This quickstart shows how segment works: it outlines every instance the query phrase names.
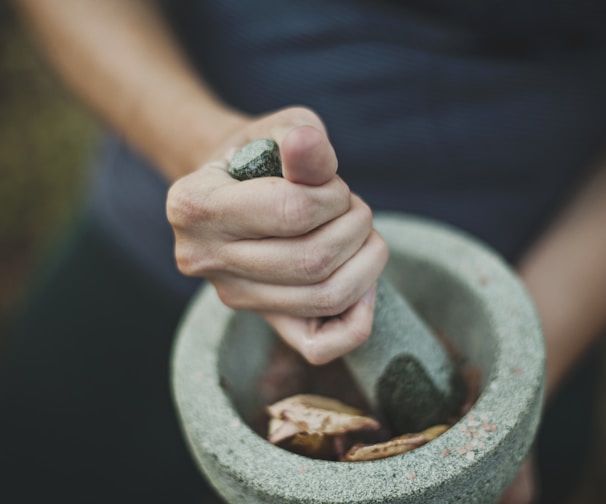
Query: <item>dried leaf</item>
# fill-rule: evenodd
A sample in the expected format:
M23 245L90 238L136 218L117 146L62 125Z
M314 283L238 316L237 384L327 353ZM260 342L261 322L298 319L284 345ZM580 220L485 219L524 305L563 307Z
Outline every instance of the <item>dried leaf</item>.
M376 460L408 452L436 438L448 429L449 425L439 425L431 427L419 433L401 435L388 441L374 444L357 444L346 450L355 441L351 439L351 434L358 434L358 440L362 439L361 432L378 431L382 427L375 419L363 415L361 411L350 407L337 400L310 394L303 394L287 398L267 407L270 417L268 438L271 443L280 445L290 450L310 457L346 461L350 462Z
M451 427L448 425L437 425L429 428L425 430L421 433L426 439L427 437L427 442L433 440L448 430Z
M272 444L276 444L301 432L302 432L300 427L294 423L278 418L271 418L269 424L268 439Z
M301 454L317 458L335 459L344 454L346 442L345 438L347 433L365 430L378 430L381 426L376 420L362 415L362 412L333 399L308 394L295 396L282 400L267 408L271 417L268 436L269 441L274 444L280 443L286 448Z
M380 424L374 419L363 415L361 411L350 407L336 400L309 394L301 394L282 400L268 407L268 412L272 418L293 424L298 428L296 432L309 434L317 433L332 435L361 430L379 430ZM286 429L280 425L279 429Z
M358 444L353 446L340 460L349 462L377 460L405 453L425 444L439 436L450 427L447 425L437 425L426 430L420 433L408 434L396 437L386 442L369 445Z
M339 452L338 445L335 440L341 436L333 436L317 433L309 434L301 433L296 435L287 441L286 447L291 451L314 458L325 459L334 459Z

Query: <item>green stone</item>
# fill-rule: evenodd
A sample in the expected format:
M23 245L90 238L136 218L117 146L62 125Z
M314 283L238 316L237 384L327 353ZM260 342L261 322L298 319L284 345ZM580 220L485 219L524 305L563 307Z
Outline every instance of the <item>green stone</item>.
M234 178L238 180L245 180L262 177L273 176L282 177L282 171L281 160L278 146L276 142L270 139L259 139L247 144L238 151L233 157L229 166L229 174Z

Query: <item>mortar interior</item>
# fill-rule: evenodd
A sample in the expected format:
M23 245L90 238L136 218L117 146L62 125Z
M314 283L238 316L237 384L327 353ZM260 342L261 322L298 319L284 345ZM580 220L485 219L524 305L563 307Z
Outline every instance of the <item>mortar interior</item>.
M487 382L495 363L497 342L491 331L485 303L476 289L471 289L465 278L454 273L453 269L433 262L426 257L407 254L392 250L384 275L407 299L410 304L432 329L442 336L452 341L466 363L479 368L481 372L480 394ZM260 411L267 405L257 387L261 377L267 367L278 338L274 331L257 316L248 312L235 312L225 330L219 348L219 371L222 387L237 412L250 427L254 424Z

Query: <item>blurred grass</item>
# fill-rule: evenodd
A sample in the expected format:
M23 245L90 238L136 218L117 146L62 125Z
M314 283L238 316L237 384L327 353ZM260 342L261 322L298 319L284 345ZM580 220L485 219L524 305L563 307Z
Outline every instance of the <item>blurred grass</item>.
M26 295L32 271L58 231L66 223L78 204L86 178L86 167L97 132L95 121L69 94L58 81L6 2L0 0L0 344L10 321L19 310Z

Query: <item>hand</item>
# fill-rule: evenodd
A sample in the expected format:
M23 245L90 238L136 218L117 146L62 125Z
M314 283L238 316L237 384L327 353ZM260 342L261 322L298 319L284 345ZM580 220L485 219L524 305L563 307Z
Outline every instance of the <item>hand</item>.
M170 189L167 201L167 215L176 235L176 256L179 270L188 275L205 277L214 285L222 301L231 308L254 310L266 319L285 340L313 364L323 364L346 353L365 341L370 334L374 310L374 285L387 260L387 247L373 227L371 210L360 198L352 194L341 178L336 175L337 159L321 120L312 112L303 108L288 108L255 120L243 120L200 169L178 180ZM228 160L239 147L257 138L272 138L279 144L285 178L272 177L238 182L227 174Z
M530 455L524 462L518 474L510 486L503 495L500 501L500 504L530 504L535 501L536 495L535 471L534 464L534 456Z

